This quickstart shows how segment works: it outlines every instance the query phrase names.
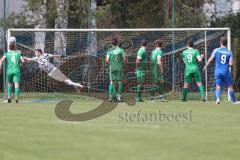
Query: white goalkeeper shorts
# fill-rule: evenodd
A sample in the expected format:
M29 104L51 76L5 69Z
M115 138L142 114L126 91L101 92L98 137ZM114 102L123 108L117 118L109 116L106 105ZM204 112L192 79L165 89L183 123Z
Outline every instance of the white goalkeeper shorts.
M67 78L59 69L55 67L48 75L52 78L58 81L63 82L64 82L65 78L66 80Z

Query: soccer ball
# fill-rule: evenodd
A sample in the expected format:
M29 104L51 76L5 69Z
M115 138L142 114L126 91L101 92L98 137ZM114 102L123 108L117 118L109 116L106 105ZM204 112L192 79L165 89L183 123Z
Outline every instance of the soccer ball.
M16 37L10 37L9 40L10 44L14 44L15 46L16 42Z

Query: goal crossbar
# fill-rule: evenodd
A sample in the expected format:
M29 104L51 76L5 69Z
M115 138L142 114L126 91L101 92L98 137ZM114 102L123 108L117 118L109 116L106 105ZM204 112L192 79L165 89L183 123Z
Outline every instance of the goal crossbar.
M28 28L9 28L8 31L22 31L45 32L51 31L60 32L60 31L65 32L65 31L72 32L87 32L91 31L100 32L105 32L122 31L157 31L214 31L221 30L230 31L230 28L226 28L227 27L223 28L137 28L125 29L127 28L121 29L112 28L96 29L46 29L34 28L35 29Z

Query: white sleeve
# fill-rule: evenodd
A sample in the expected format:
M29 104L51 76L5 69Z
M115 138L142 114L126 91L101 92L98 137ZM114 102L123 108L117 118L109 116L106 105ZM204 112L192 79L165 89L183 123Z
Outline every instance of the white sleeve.
M44 57L50 58L53 57L53 54L44 53Z
M37 61L37 57L34 57L30 59L34 60L32 61Z
M143 58L141 56L137 56L137 58L141 60Z

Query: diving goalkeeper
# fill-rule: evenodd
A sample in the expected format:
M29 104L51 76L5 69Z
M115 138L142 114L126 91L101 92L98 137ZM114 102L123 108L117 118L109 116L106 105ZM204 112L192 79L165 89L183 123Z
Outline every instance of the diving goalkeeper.
M48 74L48 76L60 82L63 82L68 85L72 86L76 89L78 93L80 92L79 88L83 88L83 85L76 83L72 81L67 77L57 68L52 64L49 62L49 58L52 57L61 57L60 55L56 55L43 53L41 49L36 49L35 52L35 57L31 58L25 57L23 57L25 61L34 61L38 63L39 68L43 71Z

